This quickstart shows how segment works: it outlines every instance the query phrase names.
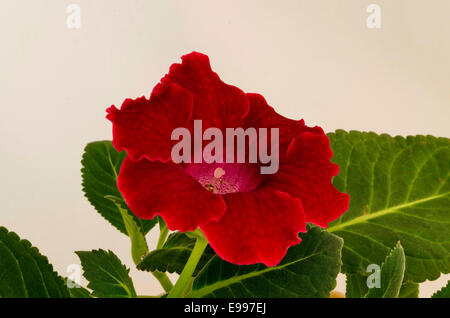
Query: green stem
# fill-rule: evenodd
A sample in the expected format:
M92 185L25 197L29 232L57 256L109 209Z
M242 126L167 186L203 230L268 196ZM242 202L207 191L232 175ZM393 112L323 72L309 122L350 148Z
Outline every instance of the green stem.
M169 232L169 230L164 220L160 217L159 218L160 234L156 248L159 249L163 248L166 238Z
M168 293L172 290L173 286L172 282L170 280L166 274L162 272L158 271L153 271L152 273L157 280L158 280L165 291L167 293Z
M173 287L172 283L165 273L158 271L153 271L152 273L154 277L158 280L165 291L167 293L169 293ZM157 245L157 249L162 249L166 239L166 238L169 232L169 230L164 220L160 217L158 217L158 219L160 230L160 234Z
M193 284L194 280L194 277L191 277L191 278L186 286L185 290L183 292L182 297L184 298L192 289Z
M208 244L208 242L202 233L198 233L202 235L197 235L196 243L188 260L180 276L175 285L172 289L168 295L168 298L178 298L182 296L187 287L190 282L195 269L204 251Z

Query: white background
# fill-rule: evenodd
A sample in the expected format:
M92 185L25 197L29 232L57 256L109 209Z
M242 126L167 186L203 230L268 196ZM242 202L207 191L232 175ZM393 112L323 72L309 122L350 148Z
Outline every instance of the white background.
M450 24L449 19L450 1L372 1L357 0L337 1L111 1L73 1L81 6L81 29L71 30L66 27L66 7L72 2L59 0L1 0L0 5L0 223L34 243L50 260L61 274L66 275L67 265L78 262L73 250L112 249L128 266L133 267L128 238L119 233L98 215L81 193L80 160L84 146L90 141L111 138L111 125L104 117L106 108L112 104L119 106L125 98L146 95L179 57L194 50L209 54L214 69L225 82L238 86L245 91L261 93L279 113L292 118L304 118L308 125L320 125L328 132L340 128L390 133L394 135L427 134L450 137ZM140 294L157 294L161 289L151 275L131 270ZM382 28L377 30L366 28L366 7L373 2L382 8ZM423 284L420 296L429 296L448 279L448 275L435 282ZM153 247L156 240L157 230L148 235ZM338 289L343 290L345 286L341 276Z

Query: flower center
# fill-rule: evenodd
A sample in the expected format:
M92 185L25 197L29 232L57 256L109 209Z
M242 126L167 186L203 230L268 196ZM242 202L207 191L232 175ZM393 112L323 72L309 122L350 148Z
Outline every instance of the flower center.
M259 173L259 168L255 165L228 163L214 163L210 164L204 163L197 164L186 164L185 171L195 179L207 190L214 193L223 195L224 194L250 191L256 188L261 182L261 176Z
M232 184L231 184L225 180L225 177L222 177L227 173L220 167L219 167L214 170L213 174L213 178L212 178L208 181L206 181L203 185L207 190L214 193L223 194L229 193L238 192L237 189L236 185Z

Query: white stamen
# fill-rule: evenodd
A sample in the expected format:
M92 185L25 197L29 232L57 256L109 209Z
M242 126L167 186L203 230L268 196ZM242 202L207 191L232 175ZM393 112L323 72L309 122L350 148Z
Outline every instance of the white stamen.
M225 176L225 171L220 167L219 167L215 169L214 173L214 177L218 179L222 177L224 174Z

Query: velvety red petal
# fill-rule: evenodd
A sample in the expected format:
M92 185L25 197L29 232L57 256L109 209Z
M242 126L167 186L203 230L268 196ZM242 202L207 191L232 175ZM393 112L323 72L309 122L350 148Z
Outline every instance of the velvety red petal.
M158 96L154 96L149 100L143 97L134 100L130 99L125 100L120 110L113 106L107 109L108 114L107 117L113 124L113 144L118 151L126 150L128 155L135 161L139 160L143 156L151 160L157 160L166 161L170 160L172 146L179 141L171 141L171 135L173 130L178 127L187 126L191 118L193 107L193 97L188 91L175 84L167 85Z
M280 155L282 156L286 153L287 149L293 138L304 132L309 132L320 135L324 135L323 129L317 126L311 127L306 126L303 119L299 120L295 120L287 118L279 114L268 104L263 96L255 93L246 94L250 104L250 108L248 114L243 118L242 122L244 127L267 128L279 128L279 145Z
M221 258L234 264L243 265L263 263L269 266L277 265L282 259L290 246L297 244L301 241L297 233L306 231L306 226L302 206L299 199L295 199L283 192L263 188L254 191L228 194L223 196L227 206L226 214L218 221L209 223L201 227L211 246Z
M336 219L340 216L348 209L349 203L349 196L336 190L331 181L334 176L338 174L339 170L338 166L330 161L332 153L327 135L316 135L310 132L306 132L301 134L292 141L287 150L287 157L285 161L280 163L279 171L273 175L268 175L266 181L266 185L288 193L292 196L301 199L306 217L306 222L310 222L323 227L327 227L328 223Z
M221 196L208 191L178 166L170 162L165 163L158 161L152 162L144 158L138 162L134 162L126 157L121 167L118 179L118 188L124 197L129 207L141 219L152 219L158 214L165 220L170 230L189 231L195 230L199 226L221 218L225 211L226 207Z
M158 96L165 86L171 83L175 83L188 90L194 95L194 102L193 119L201 119L203 122L203 128L215 127L221 129L228 127L234 127L233 123L245 116L249 108L249 104L244 92L235 86L228 85L221 81L219 77L211 68L208 56L197 52L193 52L182 57L182 64L172 64L169 72L152 91L152 96Z

